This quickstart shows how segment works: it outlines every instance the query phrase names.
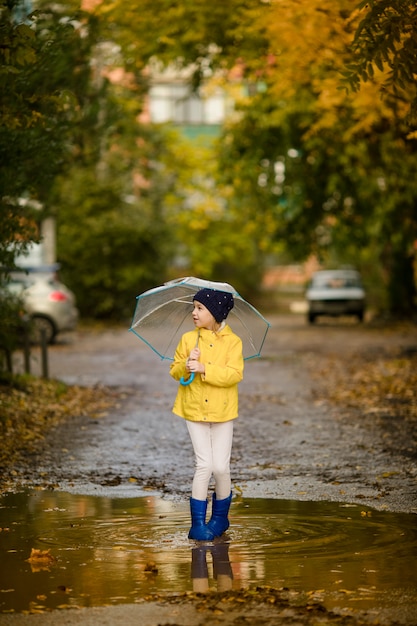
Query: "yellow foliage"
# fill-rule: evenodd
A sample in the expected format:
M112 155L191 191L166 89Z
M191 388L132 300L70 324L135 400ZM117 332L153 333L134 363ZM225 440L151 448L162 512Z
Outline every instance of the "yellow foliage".
M352 58L351 46L357 25L362 16L350 0L273 0L268 10L259 17L260 27L264 29L271 43L271 55L273 59L268 68L268 80L271 91L277 100L304 111L315 111L317 122L306 130L309 135L320 133L323 129L332 128L337 124L342 106L352 110L352 118L358 122L349 127L347 141L358 132L369 131L382 117L391 118L394 113L386 105L380 96L383 91L382 85L387 79L387 73L375 69L372 79L362 83L360 91L348 94L341 86L342 73ZM406 114L406 105L397 103L405 109L401 112Z

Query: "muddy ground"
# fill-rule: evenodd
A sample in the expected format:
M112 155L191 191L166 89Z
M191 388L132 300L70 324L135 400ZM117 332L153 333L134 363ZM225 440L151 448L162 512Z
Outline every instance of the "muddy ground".
M386 357L400 358L417 352L417 327L412 324L387 325L378 323L358 324L349 320L325 320L310 327L301 315L271 316L272 325L261 358L247 363L244 380L240 386L240 418L236 421L232 461L232 477L235 490L248 497L362 503L374 508L417 514L417 482L416 423L410 420L394 425L387 415L378 415L379 406L370 407L365 414L353 407L335 403L331 398L332 385L340 385L352 375L352 363L371 364ZM137 337L123 328L99 330L84 329L62 338L49 352L49 374L70 384L114 387L116 399L114 409L88 417L70 416L66 422L49 433L40 447L9 474L10 487L39 486L89 494L132 497L153 491L185 499L189 494L193 468L192 451L183 421L170 413L177 386L168 374L169 364L160 361ZM131 624L160 624L247 623L260 624L395 623L393 617L369 615L344 616L331 614L321 607L306 603L294 607L283 592L259 590L257 602L252 596L244 602L236 596L213 599L211 608L197 597L150 600L141 605L100 609L40 616L0 616L0 624ZM32 355L32 371L40 368L39 357ZM218 602L229 602L227 613L219 609Z

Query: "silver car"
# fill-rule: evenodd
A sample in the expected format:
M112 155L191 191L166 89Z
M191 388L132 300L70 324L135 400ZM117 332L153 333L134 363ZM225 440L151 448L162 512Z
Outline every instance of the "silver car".
M308 322L314 323L317 317L322 315L331 316L341 316L348 315L357 317L359 321L363 321L365 309L365 293L360 275L356 270L326 270L315 272L312 277L306 292Z
M60 332L74 330L77 324L79 315L73 292L57 279L54 272L13 272L10 276L10 281L7 286L8 291L21 299L23 308L30 321L30 336L32 342L39 343L44 332L47 343L53 343L56 337Z

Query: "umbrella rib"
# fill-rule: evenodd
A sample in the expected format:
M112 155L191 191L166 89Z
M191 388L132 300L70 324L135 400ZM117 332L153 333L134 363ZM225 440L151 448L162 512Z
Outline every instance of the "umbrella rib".
M257 348L254 343L250 329L239 314L237 309L236 308L233 312L234 316L239 320L242 325L246 330L248 334L248 339L250 344L252 348L255 352L255 356L259 356L262 346L260 346L259 351ZM265 332L265 336L270 324L267 321L267 328ZM263 346L263 341L262 344Z
M156 354L163 360L168 357L166 357L159 352L156 348L154 348L152 344L135 330L132 325L132 327L128 330L132 332L140 339Z

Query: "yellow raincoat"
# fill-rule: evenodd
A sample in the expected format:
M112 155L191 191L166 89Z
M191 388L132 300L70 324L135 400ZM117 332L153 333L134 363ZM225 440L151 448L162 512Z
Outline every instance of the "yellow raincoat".
M191 421L218 422L225 422L238 417L238 383L242 380L244 367L241 339L226 325L216 333L201 327L198 345L201 353L200 361L205 364L205 375L196 373L193 382L187 386L179 385L178 391L172 413ZM174 379L179 381L181 377L187 378L189 374L186 369L186 361L191 351L196 345L198 330L196 329L184 334L178 345L174 356L174 360L170 367L170 374Z

